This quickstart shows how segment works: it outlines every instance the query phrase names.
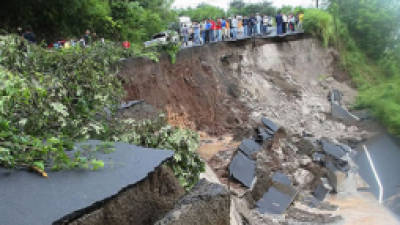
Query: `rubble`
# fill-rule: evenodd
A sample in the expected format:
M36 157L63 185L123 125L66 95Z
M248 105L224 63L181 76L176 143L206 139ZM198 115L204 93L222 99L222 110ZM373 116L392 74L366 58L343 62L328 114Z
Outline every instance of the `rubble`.
M298 168L294 174L294 178L296 182L300 187L301 188L303 188L308 185L314 180L314 176L310 171L300 168L299 169Z
M325 201L324 200L327 196L333 189L329 183L327 178L320 178L321 182L314 191L313 193L314 197L321 201Z
M230 225L230 199L228 190L224 186L206 181L204 178L186 195L180 199L173 210L166 214L166 216L153 225L189 225L187 224L196 225Z

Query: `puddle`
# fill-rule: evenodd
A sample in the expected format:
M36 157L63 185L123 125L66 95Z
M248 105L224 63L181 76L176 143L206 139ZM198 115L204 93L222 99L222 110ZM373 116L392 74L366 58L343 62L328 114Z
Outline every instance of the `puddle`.
M209 160L215 155L219 152L222 151L229 149L236 148L239 146L240 142L235 142L233 141L233 137L229 135L225 136L221 137L223 138L218 138L206 136L201 137L201 142L200 146L197 151L197 152L203 160L207 161Z

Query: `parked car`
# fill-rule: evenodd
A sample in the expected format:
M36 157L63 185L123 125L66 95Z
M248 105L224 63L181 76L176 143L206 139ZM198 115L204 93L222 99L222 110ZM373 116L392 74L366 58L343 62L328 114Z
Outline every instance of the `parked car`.
M157 34L153 35L151 40L144 43L145 47L150 47L156 45L165 45L169 43L178 43L179 41L179 37L176 31L165 31Z

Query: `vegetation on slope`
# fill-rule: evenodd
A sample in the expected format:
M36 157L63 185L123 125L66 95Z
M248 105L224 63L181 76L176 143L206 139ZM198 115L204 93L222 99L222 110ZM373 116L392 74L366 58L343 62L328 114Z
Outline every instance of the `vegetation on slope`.
M346 71L352 76L354 82L359 89L359 97L356 106L368 108L375 114L392 133L400 135L400 56L398 35L400 23L396 13L400 7L400 3L389 0L379 1L375 0L359 1L354 0L342 1L330 0L329 10L308 9L305 14L304 23L305 30L320 38L326 46L331 46L335 47L339 50L341 57L341 64Z

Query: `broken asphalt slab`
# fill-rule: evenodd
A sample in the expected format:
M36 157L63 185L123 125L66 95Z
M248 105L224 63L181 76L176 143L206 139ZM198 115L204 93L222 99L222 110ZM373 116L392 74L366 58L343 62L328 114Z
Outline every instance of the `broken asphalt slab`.
M273 134L279 129L279 126L274 123L274 122L269 119L265 117L264 116L261 120L264 125L271 131L272 131L272 135Z
M260 213L277 214L283 214L295 198L297 194L297 190L293 186L291 181L288 176L280 172L275 172L271 179L272 181L272 185L259 201L256 204Z
M346 109L344 108L340 105L336 103L331 103L331 113L333 117L339 119L343 120L347 122L353 122L360 121L360 118L359 118L351 113Z
M143 180L152 172L164 162L173 156L173 151L151 149L147 149L123 143L114 143L116 151L110 154L99 154L98 159L103 160L105 164L104 168L97 171L77 170L54 172L48 172L49 178L43 178L34 173L20 170L8 170L0 167L0 225L49 225L63 218L76 217L91 211L99 207L103 201L109 199L117 194L122 190ZM100 144L100 141L90 141L87 143L94 146Z
M342 147L343 146L337 145L326 140L322 140L320 141L323 149L326 154L330 155L336 159L340 159L343 160L347 153Z
M247 156L247 157L252 158L254 154L260 151L261 150L261 146L256 142L250 139L246 139L244 140L243 140L239 147L239 150Z
M260 213L275 214L280 214L284 213L293 201L296 196L296 192L292 193L285 193L280 191L273 186L269 188L269 189L263 196L256 204Z
M252 160L248 158L240 151L239 150L233 159L229 167L230 176L231 176L240 182L244 185L249 188L251 188L253 181L255 177L255 171L256 165L255 161Z

